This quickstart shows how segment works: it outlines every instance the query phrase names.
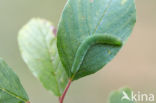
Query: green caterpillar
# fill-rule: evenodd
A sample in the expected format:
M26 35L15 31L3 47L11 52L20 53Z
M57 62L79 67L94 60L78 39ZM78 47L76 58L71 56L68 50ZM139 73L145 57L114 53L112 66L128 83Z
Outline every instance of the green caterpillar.
M75 56L75 58L72 66L71 71L73 73L73 77L79 69L87 52L90 47L97 44L113 45L114 46L122 46L122 41L116 37L111 35L105 35L98 34L91 36L87 38L87 39L83 41L79 47Z

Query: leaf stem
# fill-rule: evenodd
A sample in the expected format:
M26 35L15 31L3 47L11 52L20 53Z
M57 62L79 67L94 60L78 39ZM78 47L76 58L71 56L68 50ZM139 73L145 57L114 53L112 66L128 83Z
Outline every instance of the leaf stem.
M63 103L65 97L67 93L67 91L68 91L72 81L72 79L69 79L68 83L62 95L59 99L59 102L62 103Z

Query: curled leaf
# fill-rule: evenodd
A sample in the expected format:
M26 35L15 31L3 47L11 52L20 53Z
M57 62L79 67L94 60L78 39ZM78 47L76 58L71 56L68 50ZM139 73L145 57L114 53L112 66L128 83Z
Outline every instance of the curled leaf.
M99 70L110 61L111 61L125 43L131 33L133 28L136 21L136 12L134 0L121 0L68 0L68 1L63 12L59 25L58 30L58 37L57 44L58 50L60 57L61 60L69 77L75 79L73 80L78 79L87 75L93 74ZM121 45L116 45L116 41L117 42ZM101 37L97 38L99 35L99 33ZM98 42L100 40L103 42Z
M73 64L71 71L74 75L77 71L78 72L79 69L83 61L85 56L89 49L90 48L95 45L100 44L109 45L116 46L120 46L122 45L122 41L121 41L115 37L114 37L110 35L94 35L87 38L87 39L82 42L77 51Z

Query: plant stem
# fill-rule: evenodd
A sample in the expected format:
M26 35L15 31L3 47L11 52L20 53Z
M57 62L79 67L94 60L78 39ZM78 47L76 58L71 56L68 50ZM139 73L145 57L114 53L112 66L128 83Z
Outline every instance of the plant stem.
M63 103L64 99L69 88L71 84L72 80L73 79L69 79L68 83L62 95L59 99L60 103Z

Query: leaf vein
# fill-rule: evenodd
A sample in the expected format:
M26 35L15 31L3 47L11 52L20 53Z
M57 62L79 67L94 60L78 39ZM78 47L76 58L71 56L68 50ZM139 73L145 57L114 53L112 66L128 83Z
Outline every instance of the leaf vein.
M96 32L102 21L110 6L112 2L112 0L110 0L105 10L104 11L104 12L96 26L95 29L92 34L94 35Z
M1 88L0 86L0 90L1 90L9 95L14 97L25 102L27 102L27 100L11 92L4 88Z

